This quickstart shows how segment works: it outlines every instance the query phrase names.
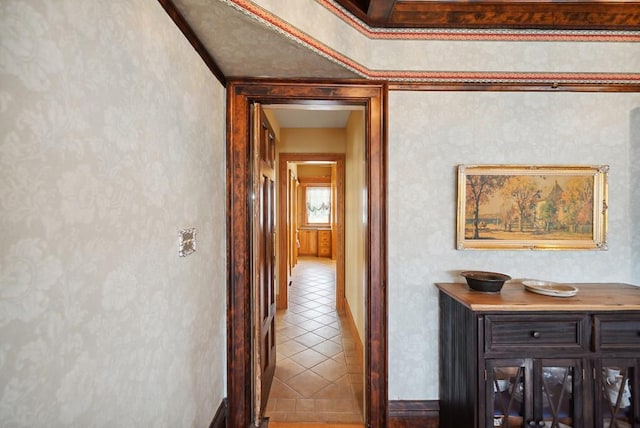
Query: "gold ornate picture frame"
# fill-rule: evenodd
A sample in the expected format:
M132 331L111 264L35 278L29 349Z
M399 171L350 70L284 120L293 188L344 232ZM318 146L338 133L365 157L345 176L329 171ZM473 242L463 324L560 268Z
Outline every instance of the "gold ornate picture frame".
M607 178L609 169L607 165L587 166L488 165L458 165L457 229L457 250L475 249L496 250L500 249L519 250L607 250L606 234L608 205L607 196Z

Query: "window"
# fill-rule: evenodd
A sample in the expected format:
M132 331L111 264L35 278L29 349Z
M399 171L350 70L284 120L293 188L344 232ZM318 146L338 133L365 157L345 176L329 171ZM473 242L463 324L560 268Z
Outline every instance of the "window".
M329 224L331 220L331 188L328 186L306 186L304 194L306 210L306 223L315 225L320 224Z

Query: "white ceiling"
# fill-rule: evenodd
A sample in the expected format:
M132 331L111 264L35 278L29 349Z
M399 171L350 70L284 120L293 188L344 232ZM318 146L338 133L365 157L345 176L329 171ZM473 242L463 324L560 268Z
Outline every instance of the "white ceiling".
M264 108L272 112L281 128L345 128L351 111L361 109L361 106L348 106L343 105L337 106L332 106L324 105L320 106L287 104L288 105L265 105Z
M226 77L247 77L306 78L322 78L333 79L362 77L298 42L282 31L275 30L274 26L243 13L233 2L225 0L174 0L175 5Z
M273 110L275 116L281 128L345 128L350 111L343 111L301 110L285 109L287 110Z

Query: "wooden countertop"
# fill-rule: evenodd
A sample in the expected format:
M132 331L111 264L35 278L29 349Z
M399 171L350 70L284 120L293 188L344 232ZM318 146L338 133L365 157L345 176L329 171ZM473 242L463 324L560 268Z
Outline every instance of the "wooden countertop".
M640 288L629 284L615 283L570 283L579 290L574 297L553 297L534 293L526 290L521 283L513 281L504 285L500 293L485 293L472 290L464 283L439 283L435 285L443 292L475 311L585 311L604 310L609 311L640 310Z

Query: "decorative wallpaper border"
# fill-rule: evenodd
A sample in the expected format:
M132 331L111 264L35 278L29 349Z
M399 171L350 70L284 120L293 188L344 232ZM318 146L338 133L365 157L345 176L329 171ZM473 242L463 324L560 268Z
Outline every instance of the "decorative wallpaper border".
M636 73L546 73L524 72L433 72L383 71L371 71L369 74L370 78L409 82L414 81L445 82L486 83L533 83L537 84L550 82L553 87L561 83L568 84L574 83L591 84L640 84L640 74Z
M556 87L561 84L620 85L640 85L640 73L558 73L536 72L477 72L429 71L372 70L313 38L285 21L248 0L222 0L239 11L297 43L367 79L374 80L384 80L397 83L469 83L496 84L517 83L526 85L531 84L546 84ZM616 33L612 32L569 34L558 32L496 32L490 33L469 30L456 33L446 32L447 39L458 40L501 40L522 41L527 40L598 41L619 42L640 41L640 32ZM436 33L428 32L399 31L385 30L391 38L424 39L437 39ZM338 10L336 5L329 0L318 0L323 6L327 6L331 10ZM359 29L365 27L353 16L347 23ZM347 12L343 10L340 17L348 17ZM439 33L444 38L445 32Z

